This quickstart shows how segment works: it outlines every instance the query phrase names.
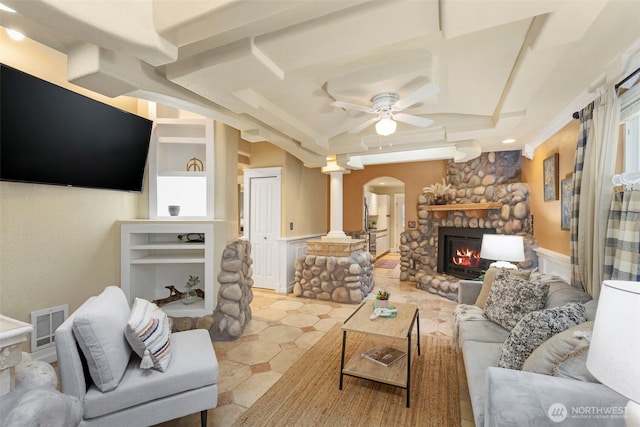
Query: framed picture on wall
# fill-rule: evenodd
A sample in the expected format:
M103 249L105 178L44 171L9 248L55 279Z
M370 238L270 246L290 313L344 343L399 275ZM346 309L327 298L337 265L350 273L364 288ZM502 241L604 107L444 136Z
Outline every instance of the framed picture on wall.
M558 200L559 196L558 186L559 182L558 170L559 166L559 156L557 152L543 161L544 201Z
M572 187L572 178L568 177L561 181L561 230L569 230L570 228L571 209Z

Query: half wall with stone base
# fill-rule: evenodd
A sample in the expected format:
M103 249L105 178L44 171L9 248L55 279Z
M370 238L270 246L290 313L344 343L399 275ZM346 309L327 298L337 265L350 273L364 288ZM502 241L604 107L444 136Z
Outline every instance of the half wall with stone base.
M374 286L373 275L373 257L368 251L358 251L343 257L319 255L308 255L295 261L295 274L294 295L299 297L314 298L327 301L333 301L344 303L358 304L370 293Z
M221 269L217 279L220 284L216 308L213 314L196 318L185 317L179 318L173 318L173 329L178 331L193 329L208 329L212 340L217 341L235 340L241 336L247 323L252 319L250 304L253 299L253 290L251 247L250 241L238 240L227 246L223 252L221 263Z

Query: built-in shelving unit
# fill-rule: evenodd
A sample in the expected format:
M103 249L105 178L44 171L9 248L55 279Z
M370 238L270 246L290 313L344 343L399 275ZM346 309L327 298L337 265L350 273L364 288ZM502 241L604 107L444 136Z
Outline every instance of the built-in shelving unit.
M421 210L434 212L434 217L439 218L446 218L451 211L466 211L466 214L470 217L479 218L483 218L487 217L488 213L487 211L491 209L499 209L502 207L502 203L498 202L489 202L485 203L458 204L438 205L423 205Z
M187 306L178 300L161 307L167 314L174 317L199 317L213 313L215 300L214 289L213 222L207 221L191 221L187 222L167 221L124 221L120 223L121 231L121 286L130 303L137 297L152 300L169 297L169 292L164 286L173 285L180 291L184 291L189 275L197 275L201 280L199 288L203 290L205 298ZM204 236L204 242L192 242L181 240L178 236L188 234Z
M181 217L213 218L213 168L214 120L160 104L150 103L150 114L154 121L154 130L149 152L150 178L149 212L151 218L169 218L168 205L181 205Z

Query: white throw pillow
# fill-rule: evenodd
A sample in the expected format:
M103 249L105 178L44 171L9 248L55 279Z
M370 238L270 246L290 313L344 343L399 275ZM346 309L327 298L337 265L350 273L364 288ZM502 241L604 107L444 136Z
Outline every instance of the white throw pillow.
M127 367L131 352L123 333L130 311L126 297L121 289L115 286L109 286L99 295L91 300L86 308L75 317L72 328L77 341L87 361L90 375L95 385L103 392L115 389L118 385Z
M142 360L140 368L145 369L154 368L164 372L168 367L171 357L171 328L167 315L156 304L140 298L136 298L133 304L129 318L126 325L125 334L126 338L134 352L140 356Z

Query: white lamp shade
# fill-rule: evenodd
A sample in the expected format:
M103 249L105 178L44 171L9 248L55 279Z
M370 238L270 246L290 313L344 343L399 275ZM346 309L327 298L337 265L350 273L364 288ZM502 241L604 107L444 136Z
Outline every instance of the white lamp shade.
M379 135L386 136L393 134L396 130L398 124L393 120L387 117L385 117L378 121L375 126L376 131Z
M522 236L512 235L488 234L484 234L482 239L481 252L480 257L486 259L500 261L508 261L521 262L525 260L524 251L524 242Z
M591 341L586 365L589 371L602 383L634 402L640 403L640 282L605 280L601 289Z

